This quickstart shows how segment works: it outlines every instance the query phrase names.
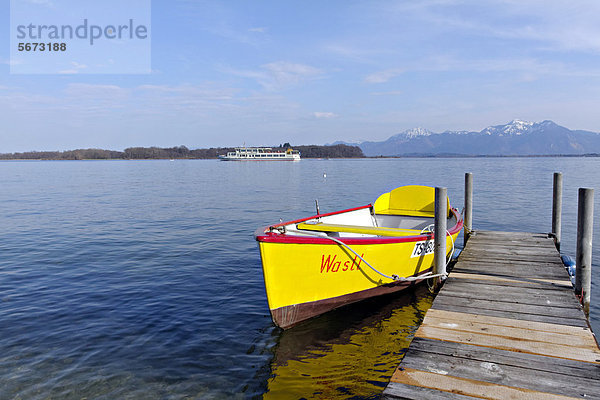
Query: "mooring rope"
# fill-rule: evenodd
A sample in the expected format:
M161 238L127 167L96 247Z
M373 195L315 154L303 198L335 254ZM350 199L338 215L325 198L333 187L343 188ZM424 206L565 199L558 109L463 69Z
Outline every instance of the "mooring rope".
M452 236L449 232L450 231L446 230L447 235L450 237L452 245L452 250L448 259L446 263L447 268L450 263L455 250L455 244L454 240ZM426 233L433 233L432 228L433 227L435 227L435 224L431 224L422 229L421 234Z
M405 277L401 277L396 274L390 276L383 273L374 267L369 263L360 255L349 246L336 238L326 235L324 236L314 232L299 230L287 229L286 232L294 232L308 235L330 240L344 247L350 251L354 254L375 272L384 277L393 281L408 282L439 277L447 278L447 273L441 274L435 274L435 275L430 272L417 276Z

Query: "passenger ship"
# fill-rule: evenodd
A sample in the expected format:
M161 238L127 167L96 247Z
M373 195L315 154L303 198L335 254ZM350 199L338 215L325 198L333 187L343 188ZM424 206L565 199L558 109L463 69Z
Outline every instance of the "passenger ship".
M272 148L262 147L253 148L251 147L245 147L241 148L236 148L234 152L229 152L225 155L219 155L219 159L223 161L296 161L300 161L300 152L289 148L286 150L273 150Z

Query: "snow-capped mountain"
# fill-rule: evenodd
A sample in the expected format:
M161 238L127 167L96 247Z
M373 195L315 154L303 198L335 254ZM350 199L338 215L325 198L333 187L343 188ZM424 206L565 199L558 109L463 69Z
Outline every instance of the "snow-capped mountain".
M536 123L516 119L505 125L500 125L492 126L488 127L481 131L482 134L491 135L504 136L519 135L528 133L535 124Z
M435 133L428 130L420 127L416 127L416 128L409 129L402 132L391 137L390 139L401 140L412 139L418 137L422 137L429 136Z
M499 155L540 155L600 153L600 133L569 129L558 125L551 121L531 122L516 119L504 125L490 126L478 132L468 131L446 131L442 133L436 133L423 128L410 129L395 135L382 142L363 142L359 145L366 156L383 156L429 154Z

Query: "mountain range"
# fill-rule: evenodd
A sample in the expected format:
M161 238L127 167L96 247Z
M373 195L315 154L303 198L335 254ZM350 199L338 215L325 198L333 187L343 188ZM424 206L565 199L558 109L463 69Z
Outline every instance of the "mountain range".
M358 145L367 157L386 156L431 155L484 155L495 156L518 155L578 155L594 153L600 153L600 133L580 130L571 130L548 120L540 122L529 122L516 119L504 125L490 126L478 132L474 131L447 131L439 133L433 132L423 128L413 128L395 135L384 141L378 142L367 141L353 145Z

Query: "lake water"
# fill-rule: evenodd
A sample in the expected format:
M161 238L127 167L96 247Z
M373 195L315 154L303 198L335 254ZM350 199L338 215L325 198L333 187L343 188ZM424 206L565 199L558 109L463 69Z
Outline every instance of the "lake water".
M24 399L117 399L334 398L376 398L386 385L432 299L427 289L365 302L324 315L284 333L271 323L263 285L259 252L252 234L257 227L314 213L314 199L319 199L321 213L373 202L379 194L406 183L447 187L452 205L462 209L465 171L474 173L474 228L482 229L548 232L551 228L552 172L564 172L562 252L575 257L577 187L600 188L600 158L476 158L472 159L396 159L306 160L295 163L230 163L211 160L143 161L0 162L0 398ZM597 288L600 281L600 193L596 192L591 326L600 333L600 301Z

